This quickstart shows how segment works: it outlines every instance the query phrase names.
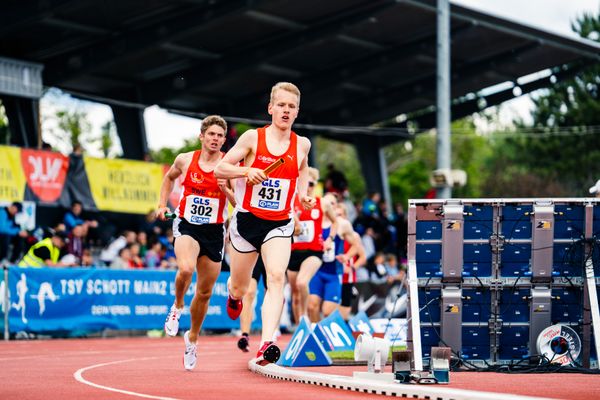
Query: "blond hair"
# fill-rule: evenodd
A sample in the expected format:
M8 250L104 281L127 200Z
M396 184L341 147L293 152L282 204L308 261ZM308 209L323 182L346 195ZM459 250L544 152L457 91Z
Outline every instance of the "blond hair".
M270 97L270 104L273 104L274 100L275 92L278 90L284 90L296 95L297 95L298 99L298 106L300 103L300 95L301 97L300 91L298 87L292 83L288 82L278 82L272 87Z
M201 129L201 133L204 134L208 129L210 127L213 125L217 125L223 128L226 133L227 129L227 124L225 120L220 116L216 115L211 115L206 117L202 120Z
M319 170L315 168L311 167L308 168L308 173L309 177L313 179L314 181L318 181L319 179Z

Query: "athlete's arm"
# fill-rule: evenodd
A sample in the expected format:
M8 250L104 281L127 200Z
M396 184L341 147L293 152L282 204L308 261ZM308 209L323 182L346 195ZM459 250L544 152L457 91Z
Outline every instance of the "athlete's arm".
M242 134L236 143L225 155L217 165L214 171L216 178L230 179L246 177L251 184L256 184L268 179L261 169L246 167L241 167L237 164L254 151L254 146L257 142L258 134L256 130L252 129Z
M354 234L352 226L348 220L340 218L338 228L338 235L346 242L351 245L347 252L336 257L342 264L345 264L352 256L356 255L357 250L352 248L355 247L357 240Z
M235 196L232 188L230 180L224 179L217 179L219 187L221 190L225 195L230 204L234 207L236 206Z
M321 204L323 209L323 213L332 223L330 230L329 237L324 238L325 243L324 244L324 249L329 249L333 244L334 239L338 231L338 219L334 209L330 201L327 200L327 196L321 199Z
M174 183L177 178L182 174L185 167L186 159L185 153L177 156L173 164L165 175L163 179L160 191L159 203L156 212L156 217L161 220L166 220L164 213L170 211L167 204L168 198L173 189Z
M353 265L353 268L356 269L365 265L367 260L366 253L362 244L361 238L359 234L353 231L353 236L355 240L349 249L347 253L345 253L348 258L352 258L358 256Z
M307 195L308 183L309 179L308 168L308 155L311 147L311 143L308 139L304 137L298 136L298 144L301 150L300 154L302 158L301 163L299 167L299 176L297 182L297 190L299 199L301 203L306 210L310 209L315 206L316 200L312 197Z

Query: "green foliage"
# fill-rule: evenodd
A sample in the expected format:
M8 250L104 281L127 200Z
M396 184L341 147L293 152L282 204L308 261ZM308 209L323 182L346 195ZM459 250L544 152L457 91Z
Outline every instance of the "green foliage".
M539 184L546 182L552 184L553 195L587 195L587 188L598 179L598 165L600 165L600 105L600 65L596 64L588 67L571 79L558 82L534 100L535 107L532 113L533 127L519 121L518 130L532 132L525 137L509 141L508 144L515 157L515 161L526 170L530 180L535 181ZM600 15L595 17L589 14L585 14L573 24L573 29L583 37L598 41L600 37Z
M321 180L324 180L327 172L327 165L333 163L337 169L343 172L349 184L348 188L351 194L354 199L361 199L365 194L365 183L363 178L355 148L349 144L331 140L320 137L313 141L313 143L311 151L316 151L316 161L320 171Z
M91 130L91 125L87 119L87 114L83 111L59 110L55 114L59 131L54 133L59 139L68 142L73 150L77 146L86 144L89 139L89 134Z
M403 142L389 146L385 151L391 194L394 202L399 202L406 205L409 198L422 198L431 188L429 181L430 173L436 169L436 136L433 132L418 134L410 143ZM483 195L481 187L486 178L483 166L492 154L488 138L477 134L474 123L470 117L452 123L451 143L452 147L452 168L465 170L467 174L467 183L465 187L453 189L453 197L479 197Z

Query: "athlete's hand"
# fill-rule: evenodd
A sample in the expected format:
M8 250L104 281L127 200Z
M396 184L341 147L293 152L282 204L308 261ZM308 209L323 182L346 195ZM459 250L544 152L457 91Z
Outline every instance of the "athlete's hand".
M246 176L247 180L251 185L255 185L262 182L268 178L262 169L254 168L251 167L246 171L244 175Z
M333 239L330 237L328 237L324 242L323 246L325 251L328 250L330 250L333 246Z
M316 204L316 200L314 197L308 196L302 196L304 197L300 198L300 201L303 207L307 210L309 210L313 208Z
M217 181L218 186L222 189L228 187L228 179L222 178L218 178Z
M342 265L346 265L349 259L346 255L347 254L340 254L336 256L336 260L340 262Z
M169 211L171 210L167 207L159 207L155 212L156 218L162 221L166 221L165 213L171 212Z

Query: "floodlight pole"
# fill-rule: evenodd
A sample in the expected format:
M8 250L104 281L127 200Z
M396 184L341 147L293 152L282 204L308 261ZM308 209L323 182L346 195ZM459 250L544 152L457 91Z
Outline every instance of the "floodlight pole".
M451 164L450 121L450 99L451 95L450 88L450 23L449 0L437 0L437 169L451 170ZM450 186L437 189L437 198L452 198L452 190Z

